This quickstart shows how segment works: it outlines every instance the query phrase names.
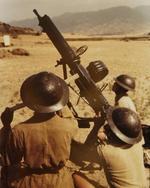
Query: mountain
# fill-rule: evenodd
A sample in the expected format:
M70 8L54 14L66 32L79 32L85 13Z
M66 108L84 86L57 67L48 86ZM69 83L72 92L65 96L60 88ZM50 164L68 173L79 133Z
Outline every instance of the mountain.
M26 27L38 30L41 30L39 26L37 25L39 24L37 18L32 18L34 19L26 19L18 21L13 21L9 23L10 25L22 27Z
M131 8L126 6L121 6L119 7L114 7L97 11L88 12L72 13L66 13L60 16L59 16L52 18L53 21L60 30L62 32L76 33L92 35L96 35L101 34L101 35L108 34L112 35L117 34L124 34L145 32L149 32L150 30L150 6L140 6L135 8ZM38 22L36 18L32 19L23 20L15 22L11 22L10 24L18 26L27 27L37 28Z
M5 34L9 34L7 33L14 35L12 36L17 36L19 34L38 34L38 32L32 28L26 27L11 26L11 25L1 22L0 23L0 33Z

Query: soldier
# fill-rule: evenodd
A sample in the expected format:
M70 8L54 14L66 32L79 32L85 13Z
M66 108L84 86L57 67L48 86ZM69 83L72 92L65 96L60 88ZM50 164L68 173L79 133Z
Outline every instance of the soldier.
M113 86L113 91L114 91L116 95L115 100L115 106L125 107L130 109L136 112L137 112L136 109L135 105L131 98L128 96L127 92L130 91L134 91L135 87L135 81L132 77L128 75L122 75L124 74L120 75L116 78L115 77L115 82ZM147 160L145 156L147 156L147 151L143 149L144 155L145 166L146 164L147 166ZM144 136L141 141L141 144L145 146L145 141Z
M98 139L100 144L98 146L98 151L100 158L101 164L103 165L106 176L110 187L119 188L146 188L146 178L144 169L143 158L143 151L142 146L140 142L142 138L142 133L140 121L137 114L133 111L127 108L121 108L115 107L117 108L112 108L108 110L107 117L107 124L104 126L103 133L101 132L98 133Z
M6 177L8 187L21 188L64 188L62 187L70 188L74 188L72 177L70 171L66 168L66 163L70 155L70 151L71 141L77 130L75 121L74 123L69 119L62 118L56 114L67 104L69 96L69 90L66 84L62 79L55 75L51 73L46 72L42 72L37 74L33 75L26 79L22 85L20 92L21 92L21 97L25 106L29 107L30 109L34 111L34 115L28 120L13 127L8 136L7 143L5 150L7 162L6 166L4 170ZM8 126L12 120L13 111L7 109L2 113L1 118L4 126Z
M129 97L127 92L129 91L133 91L135 88L135 81L131 76L122 74L118 76L114 79L115 81L113 85L112 90L115 94L115 102L114 106L123 107L129 108L130 109L136 112L136 108L131 98ZM99 138L100 136L102 140L105 139L106 134L105 136L104 131L104 126L102 126L99 131Z
M112 89L115 93L116 94L115 101L115 106L125 107L130 109L136 112L136 108L131 98L129 97L127 92L130 91L134 91L135 87L135 81L131 76L122 74L115 78L115 82Z

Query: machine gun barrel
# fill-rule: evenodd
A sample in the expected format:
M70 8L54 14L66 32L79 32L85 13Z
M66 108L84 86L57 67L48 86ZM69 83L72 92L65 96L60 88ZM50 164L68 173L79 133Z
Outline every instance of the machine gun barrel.
M45 14L42 18L38 13L37 10L34 9L33 11L36 15L37 16L39 21L39 25L43 28L43 30L48 36L62 57L62 63L66 63L69 66L71 74L73 75L77 73L79 77L76 81L75 79L76 84L80 90L81 95L86 99L95 112L100 111L109 107L109 105L107 101L103 95L102 96L101 90L97 87L95 83L92 79L89 73L80 63L80 59L66 41L59 31L50 18L46 15Z
M45 32L48 36L60 54L61 55L63 60L66 61L69 66L70 67L69 63L73 61L76 57L76 55L74 51L72 49L64 39L64 38L52 21L49 16L45 15L42 17L39 15L36 9L33 10L33 11L36 15L37 16L39 21L39 25L43 28L43 32ZM71 65L71 69L72 67L74 65Z

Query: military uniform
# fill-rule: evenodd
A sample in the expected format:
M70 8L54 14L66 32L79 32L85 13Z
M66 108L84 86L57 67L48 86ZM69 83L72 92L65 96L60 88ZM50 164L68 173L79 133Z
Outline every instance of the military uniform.
M9 187L20 188L67 188L74 188L73 182L71 174L65 165L70 155L70 150L71 142L77 130L77 125L69 119L60 118L57 114L49 120L42 122L30 121L17 125L13 128L11 133L9 137L6 151L8 163L8 167L7 180Z
M129 147L129 145L125 144L120 144L116 142L115 143L111 140L108 139L107 141L102 144L98 146L98 152L105 171L108 182L111 188L147 188L146 183L146 179L143 161L143 150L141 146L141 143L138 143Z
M111 188L147 188L143 157L142 138L142 130L139 116L134 111L127 108L122 107L115 107L109 109L107 113L107 123L104 127L99 130L98 135L99 144L97 148L100 157L100 161L103 167L109 184Z
M117 95L115 99L115 106L125 107L130 109L134 111L135 112L136 112L136 108L131 98L126 94L127 95Z

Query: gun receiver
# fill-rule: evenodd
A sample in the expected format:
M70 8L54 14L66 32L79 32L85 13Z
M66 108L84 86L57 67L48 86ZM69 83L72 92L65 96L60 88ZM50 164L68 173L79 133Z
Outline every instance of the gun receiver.
M38 14L37 10L34 9L33 11L36 15L39 21L39 25L43 28L43 30L48 36L62 57L61 62L66 64L69 66L71 75L78 74L79 78L75 80L75 82L78 87L80 91L81 96L85 98L94 111L97 112L104 110L105 110L110 106L105 98L102 94L101 90L97 87L95 83L91 77L89 73L80 63L80 58L73 50L66 41L59 31L50 18L46 15L42 17Z

